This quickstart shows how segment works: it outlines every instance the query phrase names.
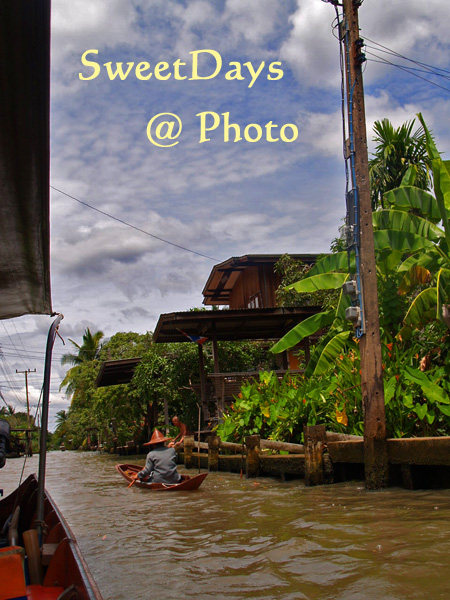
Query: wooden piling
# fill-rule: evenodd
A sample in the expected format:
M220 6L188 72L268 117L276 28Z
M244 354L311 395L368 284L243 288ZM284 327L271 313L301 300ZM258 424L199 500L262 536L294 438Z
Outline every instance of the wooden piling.
M220 441L220 437L215 434L209 435L207 440L208 446L208 471L219 471L219 457Z
M188 469L193 467L193 451L195 443L194 436L185 436L183 441L184 447L184 466Z
M324 483L323 450L324 452L326 441L326 435L325 426L320 425L314 426L304 426L304 433L305 463L305 485L310 486L320 485Z
M260 435L252 435L245 438L245 442L247 449L246 472L246 477L248 478L255 477L259 475L259 467L260 445Z

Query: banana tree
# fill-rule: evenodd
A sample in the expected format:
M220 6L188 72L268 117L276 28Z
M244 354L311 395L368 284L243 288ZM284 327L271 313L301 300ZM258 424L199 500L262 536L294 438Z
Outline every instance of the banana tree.
M421 329L429 322L437 318L450 329L450 231L449 222L450 200L450 161L443 161L421 114L417 115L422 124L426 137L426 147L432 167L434 184L434 195L413 186L404 185L387 193L385 197L392 210L374 213L374 224L380 231L389 232L389 240L385 239L383 246L406 253L397 268L398 273L404 275L398 293L406 293L420 285L432 283L417 294L410 306L404 319L404 326L401 332L402 338L409 338L414 329Z
M435 195L412 184L417 180L417 166L411 165L403 177L401 186L385 194L385 205L391 208L373 212L374 240L379 278L399 277L399 292L403 295L420 286L427 286L414 299L406 313L402 334L404 338L410 337L413 329L422 327L436 316L450 328L449 292L450 288L450 232L448 220L450 205L450 162L442 160L420 113L419 118L426 136L426 146L433 173ZM350 303L349 299L341 294L336 310L328 310L307 319L293 329L274 346L272 351L278 353L293 347L306 337L329 327L328 332L314 352L307 370L307 374L324 372L331 359L339 354L351 338L351 327L345 320L345 310ZM317 262L302 281L288 287L302 293L328 289L338 289L347 280L349 270L354 273L354 258L349 262L347 252L341 252L326 256Z

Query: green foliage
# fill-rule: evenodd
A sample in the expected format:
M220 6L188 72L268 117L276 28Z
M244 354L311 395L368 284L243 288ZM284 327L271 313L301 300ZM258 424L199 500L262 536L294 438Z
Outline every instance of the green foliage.
M375 153L369 161L369 169L372 205L374 210L385 207L383 198L387 191L397 188L401 185L407 175L410 182L420 189L428 189L430 182L430 161L427 155L425 143L426 139L425 132L421 126L413 133L414 120L410 121L395 129L388 119L374 122L374 140L376 144Z
M303 290L295 289L299 282L310 275L311 267L298 260L294 259L285 253L274 266L274 270L281 278L281 282L276 292L277 305L286 307L303 306L329 306L333 301L335 294L322 290L325 288L311 286ZM332 286L327 289L334 289Z
M353 348L335 356L332 367L322 375L307 375L287 374L280 381L274 372L262 372L258 379L244 385L225 415L223 423L218 426L217 432L224 440L241 442L246 435L259 434L262 438L301 443L303 425L324 424L329 431L359 435L363 435L363 415L360 382L360 362L358 345L353 342ZM397 341L382 344L387 433L389 437L450 435L450 384L447 377L450 367L450 334L446 334L439 339L438 345L433 345L429 339L443 332L436 329L412 345Z
M157 407L159 415L163 419L163 401L168 401L170 417L177 415L192 429L197 427L198 415L198 398L193 388L199 385L198 347L196 343L154 344L150 333L144 334L118 332L102 345L91 360L80 360L69 371L62 385L67 385L66 392L71 398L70 410L58 412L54 442L56 448L63 440L67 448L86 448L87 431L90 431L91 442L95 445L99 441L111 447L114 438L119 445L123 445L129 440L140 442L147 441L147 417L149 404ZM254 342L218 343L219 362L224 371L243 371L275 367L273 355L268 355L267 349L263 344ZM131 383L97 388L95 383L103 360L141 358ZM208 372L213 370L211 343L206 343L204 347L205 367Z
M350 406L348 399L342 392L342 388L352 377L354 354L347 357L341 356L342 368L331 377L306 377L302 375L286 375L280 381L274 372L261 372L258 379L243 386L240 393L217 429L218 434L225 440L241 442L246 435L259 434L264 438L297 443L301 443L304 425L325 424L328 430L358 434L362 433L361 408L361 396L357 394L351 399L356 403Z
M450 228L447 223L450 206L450 176L449 163L442 161L422 117L418 115L423 128L412 134L413 121L395 131L387 120L376 125L378 155L371 164L374 205L389 208L373 212L374 234L378 281L381 336L385 349L396 341L395 362L391 351L384 359L387 426L391 436L441 434L449 431L447 398L449 384L447 364L436 367L429 364L427 374L419 360L428 346L435 344L432 334L442 335L450 325ZM323 380L330 382L335 365L343 366L346 361L336 358L352 351L350 325L344 319L348 299L342 296L331 310L320 313L298 325L274 346L273 351L280 352L293 347L307 336L320 333L324 327L330 326L312 352L305 374L319 389L323 388ZM347 252L339 252L323 257L296 282L289 282L288 292L316 293L339 287L348 271L354 272L354 257L350 255L350 268ZM358 390L360 377L357 369L346 383L349 389ZM355 411L358 405L357 391L349 394L355 397ZM434 194L428 190L433 182Z

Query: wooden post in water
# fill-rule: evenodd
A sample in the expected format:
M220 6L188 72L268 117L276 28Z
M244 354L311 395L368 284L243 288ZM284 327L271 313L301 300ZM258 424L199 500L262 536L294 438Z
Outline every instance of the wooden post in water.
M219 455L220 441L220 437L215 434L209 435L207 440L208 446L208 471L219 471Z
M193 464L193 450L195 442L194 441L194 436L185 436L183 441L184 447L184 464L187 469L192 468Z
M324 483L323 454L326 442L326 433L324 424L314 426L304 426L305 469L305 485L310 486L320 485Z
M246 436L245 440L245 444L247 448L246 473L247 478L255 477L259 475L259 466L260 444L260 435L252 435L250 436Z

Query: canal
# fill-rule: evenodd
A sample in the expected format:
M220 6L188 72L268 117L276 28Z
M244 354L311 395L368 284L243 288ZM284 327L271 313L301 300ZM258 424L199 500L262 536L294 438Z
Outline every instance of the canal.
M118 457L94 453L52 452L48 456L46 486L71 527L105 600L132 600L196 598L202 600L280 599L285 600L378 600L449 599L450 592L450 490L428 491L386 490L368 493L360 482L308 488L299 480L284 483L271 479L246 480L235 474L211 473L197 492L151 493L128 486L114 469ZM23 459L10 459L0 473L0 486L6 495L16 487L23 467ZM38 456L26 460L24 476L38 469ZM144 460L128 457L129 462L143 464Z

